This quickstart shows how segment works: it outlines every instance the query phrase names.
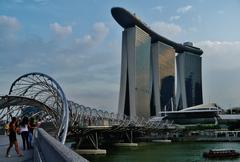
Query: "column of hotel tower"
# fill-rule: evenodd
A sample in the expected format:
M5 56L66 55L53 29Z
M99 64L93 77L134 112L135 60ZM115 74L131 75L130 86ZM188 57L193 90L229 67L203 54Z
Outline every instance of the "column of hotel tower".
M179 53L176 58L177 68L177 92L176 99L177 109L180 110L184 108L193 106L198 105L203 103L202 92L202 72L201 63L202 63L201 59L201 55L194 54L189 52L182 52L184 53ZM187 42L183 45L189 46L193 46L192 42Z
M118 111L120 115L125 115L130 116L130 119L134 119L136 116L139 117L150 118L150 102L151 92L150 94L151 89L150 52L151 39L149 35L137 26L129 28L125 29L122 34L122 52L121 75L120 87L119 104L119 109Z
M174 96L175 86L175 50L171 47L165 44L158 41L158 42L152 44L151 47L152 68L153 80L152 92L151 103L151 115L153 116L157 115L161 111L169 111L174 110L173 100Z

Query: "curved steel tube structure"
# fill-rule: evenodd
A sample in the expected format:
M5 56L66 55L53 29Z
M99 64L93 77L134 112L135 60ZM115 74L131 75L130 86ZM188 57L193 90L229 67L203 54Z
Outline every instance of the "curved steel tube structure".
M112 125L114 120L118 120L119 118L116 114L112 113L107 112L109 111L104 111L100 109L98 110L94 108L86 107L83 105L81 105L72 101L68 101L68 104L70 113L70 117L69 126L73 128L74 127L93 126L102 126L105 119L109 122L111 122L108 124Z
M1 110L0 114L2 117L11 114L17 116L22 115L22 109L28 106L31 106L38 109L40 114L41 112L41 116L52 121L58 130L57 136L62 143L64 143L67 135L69 120L69 114L68 103L64 93L62 89L58 83L54 79L49 76L45 74L35 72L33 73L29 73L21 76L12 83L8 96L1 96L0 109Z
M149 28L148 26L135 16L125 9L120 7L115 7L111 9L111 12L113 17L118 23L120 25L124 28L134 27L135 25L139 27L151 36L151 42L154 43L158 41L162 42L168 45L173 47L177 53L182 53L185 51L193 53L197 55L202 55L203 51L199 48L191 46L180 44L166 38L158 34Z

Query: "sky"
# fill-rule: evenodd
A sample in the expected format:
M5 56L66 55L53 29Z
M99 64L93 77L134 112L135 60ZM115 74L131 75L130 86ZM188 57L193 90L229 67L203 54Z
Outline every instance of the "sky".
M137 15L154 30L160 34L174 41L181 43L188 41L193 42L195 46L199 47L205 52L202 56L202 77L203 85L204 103L214 102L225 108L235 106L240 106L240 23L239 19L240 13L240 1L236 0L196 0L192 1L166 0L92 0L0 0L0 95L8 94L11 85L14 80L25 73L34 72L41 72L49 75L59 83L68 99L83 105L115 112L117 112L120 81L121 47L121 35L122 29L112 17L110 11L112 7L122 7Z

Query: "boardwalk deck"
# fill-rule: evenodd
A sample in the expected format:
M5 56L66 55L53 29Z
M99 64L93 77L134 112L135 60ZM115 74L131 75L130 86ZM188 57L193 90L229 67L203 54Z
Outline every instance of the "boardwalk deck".
M18 134L17 136L18 142L20 146L20 148L21 152L25 155L22 157L18 157L15 151L14 146L11 150L10 153L11 157L9 158L5 157L6 151L9 144L9 141L8 136L2 135L0 135L0 162L33 162L33 149L29 150L27 150L23 151L22 145L22 141L20 136Z

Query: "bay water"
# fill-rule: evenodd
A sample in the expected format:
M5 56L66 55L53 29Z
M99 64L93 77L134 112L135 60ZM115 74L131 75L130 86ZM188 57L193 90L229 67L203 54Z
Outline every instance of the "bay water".
M136 147L114 147L107 149L107 155L99 155L83 156L92 162L203 162L210 161L217 162L221 161L226 162L240 162L240 158L238 159L213 160L203 159L202 155L204 151L208 151L210 149L234 149L240 152L240 143L234 142L174 142L170 143L140 143L140 146Z

